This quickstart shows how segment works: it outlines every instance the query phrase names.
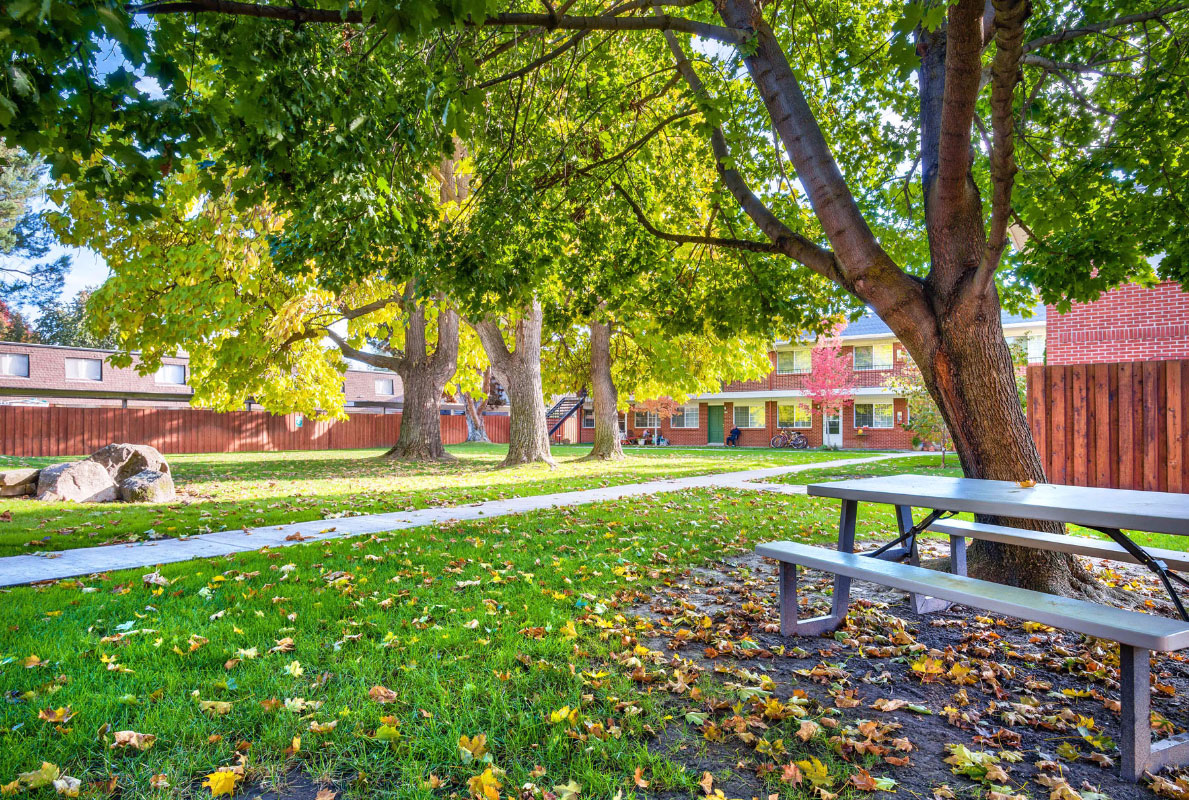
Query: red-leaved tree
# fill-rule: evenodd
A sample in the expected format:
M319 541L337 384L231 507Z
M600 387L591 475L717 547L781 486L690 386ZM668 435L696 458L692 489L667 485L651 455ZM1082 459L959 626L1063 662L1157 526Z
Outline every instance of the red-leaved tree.
M811 352L811 370L803 385L807 396L823 415L830 415L841 412L843 408L853 403L855 386L854 372L850 356L843 353L840 340L835 337L821 337Z

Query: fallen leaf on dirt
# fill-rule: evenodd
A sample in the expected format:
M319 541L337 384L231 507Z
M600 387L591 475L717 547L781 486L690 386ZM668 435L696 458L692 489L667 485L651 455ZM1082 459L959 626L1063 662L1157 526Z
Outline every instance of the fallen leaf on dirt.
M242 776L231 770L220 770L206 775L202 786L210 789L211 797L218 797L222 795L233 795L238 782L242 780Z

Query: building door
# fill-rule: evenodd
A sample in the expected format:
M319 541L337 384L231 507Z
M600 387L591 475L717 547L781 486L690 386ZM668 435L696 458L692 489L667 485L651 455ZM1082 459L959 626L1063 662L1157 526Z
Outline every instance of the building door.
M707 429L707 442L710 444L722 444L724 441L724 406L719 405L717 406L712 405L708 406Z
M836 410L832 412L823 414L823 446L842 447L841 421L841 410Z

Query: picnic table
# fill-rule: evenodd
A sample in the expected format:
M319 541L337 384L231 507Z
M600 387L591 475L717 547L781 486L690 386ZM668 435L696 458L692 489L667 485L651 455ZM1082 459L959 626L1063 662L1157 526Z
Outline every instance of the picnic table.
M1152 744L1150 726L1150 651L1169 652L1189 647L1189 615L1173 584L1189 585L1175 570L1189 569L1188 553L1140 546L1124 531L1141 531L1189 536L1189 495L1047 484L1024 485L1014 482L904 474L807 485L808 495L841 500L837 551L788 541L758 545L757 553L780 560L781 630L784 635L817 635L835 630L847 617L851 580L867 580L908 591L915 611L926 614L957 603L1119 642L1123 737L1119 741L1122 775L1135 781L1148 769L1189 762L1189 733ZM965 547L967 538L1141 564L1159 577L1182 619L1178 620L967 578ZM894 505L899 536L869 553L853 553L859 502ZM797 566L834 572L835 585L830 614L813 619L798 620ZM950 536L951 573L921 569L917 537L928 529ZM1104 533L1110 541L1019 528L1023 519L1075 524ZM966 512L1016 525L950 519L953 515ZM926 509L923 519L914 523L913 508Z

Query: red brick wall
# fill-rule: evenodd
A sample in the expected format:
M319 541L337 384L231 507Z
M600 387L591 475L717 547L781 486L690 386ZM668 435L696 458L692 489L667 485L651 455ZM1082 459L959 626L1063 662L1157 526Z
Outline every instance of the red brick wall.
M896 424L892 429L873 429L865 436L857 436L853 423L853 408L843 410L842 423L843 447L858 449L911 449L912 434L900 426L907 412L907 402L901 398L893 401ZM708 436L708 402L699 404L699 428L673 428L668 417L661 417L661 432L675 446L687 446L706 445ZM766 406L765 427L757 429L741 429L740 444L746 447L767 447L778 432L778 400L758 401ZM822 443L822 415L816 408L812 413L812 427L798 429L807 436L811 447L820 447ZM733 426L733 402L724 402L724 438ZM641 435L644 429L634 428L634 415L629 410L627 436L634 437ZM593 429L581 429L580 443L592 443Z
M1189 358L1189 296L1176 282L1166 282L1150 289L1131 284L1112 289L1092 303L1075 303L1069 313L1059 314L1054 306L1047 306L1046 360L1051 366L1155 359L1160 360Z
M775 369L776 355L774 351L768 354L772 366L771 371L766 378L752 381L735 381L723 385L723 392L752 391L759 391L779 389L804 389L809 374L777 374ZM855 386L862 388L875 388L882 387L887 377L899 371L908 359L907 352L899 342L893 342L893 368L889 370L864 370L855 372ZM854 347L848 344L842 348L843 355L848 359L852 358Z

